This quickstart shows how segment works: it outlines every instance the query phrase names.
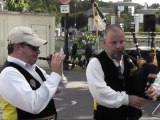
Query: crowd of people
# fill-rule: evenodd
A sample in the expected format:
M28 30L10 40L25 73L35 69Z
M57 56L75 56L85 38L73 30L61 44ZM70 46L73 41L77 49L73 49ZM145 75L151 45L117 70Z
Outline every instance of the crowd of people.
M48 75L45 70L44 70L36 64L36 62L40 53L39 47L43 45L47 44L47 41L39 38L36 34L33 29L27 27L19 26L21 27L16 27L10 30L8 34L8 41L9 41L7 49L8 51L8 55L6 61L3 66L0 75L0 99L2 111L2 119L6 120L10 119L14 120L29 119L35 120L33 119L57 120L58 116L54 102L54 96L63 90L64 90L67 84L68 80L63 73L63 61L65 58L65 54L62 52L53 53L53 54L47 57L51 58L48 61L51 73ZM137 95L135 91L134 77L131 76L130 71L131 66L126 56L123 54L125 49L125 35L123 30L119 27L115 25L108 25L105 30L103 43L104 47L104 50L98 54L93 56L91 48L89 45L86 45L86 57L87 61L86 76L89 90L94 100L94 110L93 120L105 120L109 119L118 120L138 120L142 115L142 109L146 104L146 98ZM144 94L147 94L147 96L155 101L160 94L160 73L158 73L154 83L146 89ZM77 46L78 45L74 44L72 50L72 59L75 60L77 50Z

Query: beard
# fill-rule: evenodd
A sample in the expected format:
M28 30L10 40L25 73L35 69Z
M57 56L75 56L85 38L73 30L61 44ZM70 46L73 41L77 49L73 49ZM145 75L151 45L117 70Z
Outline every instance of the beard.
M121 58L123 54L123 50L116 52L112 52L110 55L111 58L117 60L121 60Z

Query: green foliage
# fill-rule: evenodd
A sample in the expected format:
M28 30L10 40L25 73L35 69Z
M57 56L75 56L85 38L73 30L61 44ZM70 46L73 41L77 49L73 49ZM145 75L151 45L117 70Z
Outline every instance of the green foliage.
M160 6L158 3L155 3L150 6L148 7L154 9L158 9Z
M160 24L160 13L159 16L157 18L158 23Z
M61 16L62 16L60 12L60 4L61 6L60 0L42 0L44 5L45 7L46 5L46 8L47 12L51 13L55 13L54 14L56 18L56 23L54 24L58 25L59 24L61 20Z
M98 6L103 7L107 7L105 8L109 7L108 8L114 7L114 5L112 1L107 2L99 1L98 4Z
M28 0L30 7L29 11L38 13L42 13L49 12L47 10L47 6L45 6L43 1L41 0L29 0L29 2Z
M81 28L86 27L88 23L88 19L86 15L83 13L81 12L77 15L76 20L76 28L80 29Z
M86 31L88 32L84 32L83 36L79 37L78 42L79 45L81 49L84 49L84 44L82 44L83 39L86 43L89 43L94 44L96 41L96 34L95 36L92 32Z
M60 22L62 17L60 12L55 12L54 14L56 17L56 21L55 25L58 25Z
M143 9L144 6L143 6L139 4L139 6L138 4L135 8L135 10L142 9Z
M15 11L26 12L31 11L29 12L44 13L54 13L56 17L56 26L60 21L61 17L60 10L60 1L58 0L7 0L7 7L9 11Z
M85 11L86 11L92 7L91 2L86 0L82 1L75 0L71 0L70 5L70 13L80 12ZM76 7L75 5L76 3Z
M7 0L7 7L9 11L13 11L28 12L45 13L52 13L55 15L56 19L56 25L60 23L63 18L62 19L63 14L60 13L60 4L61 6L60 0ZM92 8L91 0L71 0L70 4L69 2L70 7L69 20L70 23L67 25L72 26L74 26L75 22L76 24L77 29L80 29L86 27L88 22L87 17L88 16L85 16L83 12L86 11L87 11ZM106 2L101 1L103 0L96 0L94 1L98 3L98 7L105 7L109 8L114 7L114 5L112 1ZM123 18L122 23L124 20L125 26L125 30L128 30L127 25L129 21L129 17L124 16L122 15ZM149 8L153 8L156 9L160 7L160 5L157 3L155 3L151 5L150 4ZM134 9L141 9L145 6L139 5ZM110 22L110 15L107 15L107 22ZM159 14L160 12L159 10L156 14ZM158 17L158 24L160 23L159 21L160 21ZM75 15L76 17L76 22L75 19ZM129 0L125 0L127 1Z
M7 0L7 6L9 11L17 11L24 12L29 10L29 4L24 0L17 0L19 1L13 0Z
M157 24L156 27L156 32L160 32L160 25Z
M69 2L70 6L70 13L75 13L75 11L78 12L82 12L87 11L92 8L91 0L82 0L84 1L78 0L71 0L70 4ZM100 0L95 0L95 2L97 2L99 7L113 7L113 2L107 3L109 2L104 2ZM76 8L75 6L76 3Z
M69 14L68 18L67 22L68 21L67 27L69 28L70 27L75 25L76 22L76 28L79 29L87 26L88 22L88 18L87 17L84 13L80 12L79 13L73 14ZM64 26L64 22L65 16L62 16L61 22L62 26L63 28Z

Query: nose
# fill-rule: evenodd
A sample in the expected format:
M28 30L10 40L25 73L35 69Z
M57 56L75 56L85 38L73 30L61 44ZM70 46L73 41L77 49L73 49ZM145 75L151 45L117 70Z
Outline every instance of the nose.
M116 48L120 48L121 47L121 43L119 42L117 42L116 47Z
M39 47L37 50L37 54L41 54L40 53Z

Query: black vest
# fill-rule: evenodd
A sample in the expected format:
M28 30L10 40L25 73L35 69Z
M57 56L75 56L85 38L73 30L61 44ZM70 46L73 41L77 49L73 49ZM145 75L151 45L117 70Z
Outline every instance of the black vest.
M38 114L33 114L29 113L17 108L18 119L22 120L23 118L23 120L28 119L34 119L48 117L54 115L58 114L57 113L55 107L54 101L52 98L48 104L45 109ZM10 62L7 61L3 66L2 70L7 67L10 66L16 68L19 72L20 70L21 75L22 73L26 79L26 80L30 85L33 90L34 90L38 89L41 85L31 74L20 66L14 63ZM46 80L43 74L39 68L37 67L36 66L36 71L39 75L44 82Z
M105 81L107 84L109 86L116 91L126 91L127 94L134 94L133 78L130 75L130 67L128 61L127 63L127 58L128 57L124 56L124 71L123 75L124 79L119 79L118 74L118 70L114 63L113 62L108 56L105 51L102 51L101 53L96 56L96 57L99 61L101 65L102 69L104 73ZM133 108L123 105L121 107L117 108L110 108L100 105L97 106L97 110L95 110L95 112L94 116L96 120L108 120L108 118L112 118L114 120L125 120L131 116L131 117L135 116L133 117L137 116L137 110L136 110ZM135 114L132 114L133 113Z

